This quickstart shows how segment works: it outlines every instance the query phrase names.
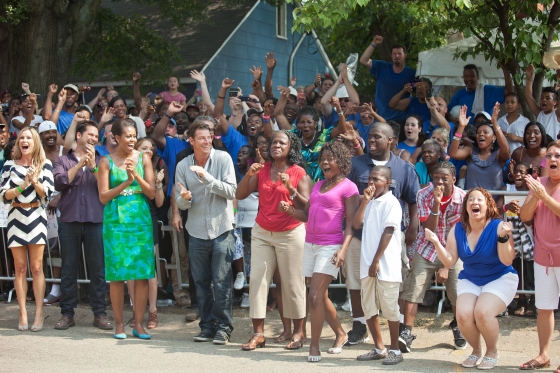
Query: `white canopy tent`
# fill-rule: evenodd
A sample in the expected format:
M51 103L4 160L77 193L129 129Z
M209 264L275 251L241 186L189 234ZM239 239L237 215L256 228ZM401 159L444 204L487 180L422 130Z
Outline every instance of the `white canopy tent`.
M468 47L473 47L479 42L475 37L470 37L444 46L419 53L417 72L418 76L429 78L434 86L464 86L462 77L463 73L463 67L468 64L474 64L478 67L479 73L479 82L499 86L505 86L502 70L498 67L496 60L490 60L486 61L484 55L480 54L474 58L470 56L464 61L460 58L455 59L454 56L457 51L467 51ZM552 44L551 48L560 48L560 41Z

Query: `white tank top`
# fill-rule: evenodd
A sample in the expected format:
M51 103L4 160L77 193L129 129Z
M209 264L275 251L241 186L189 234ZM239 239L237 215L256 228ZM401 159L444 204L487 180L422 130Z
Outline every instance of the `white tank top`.
M545 114L544 111L541 111L537 118L537 122L540 122L544 127L547 134L552 137L553 141L557 139L560 128L560 124L557 118L556 111L554 110L549 114Z

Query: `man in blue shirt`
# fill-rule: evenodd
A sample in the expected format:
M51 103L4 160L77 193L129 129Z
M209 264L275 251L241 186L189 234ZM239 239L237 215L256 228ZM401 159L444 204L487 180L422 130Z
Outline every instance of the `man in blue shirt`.
M478 68L473 64L468 64L464 66L463 77L465 88L455 93L450 102L448 107L450 111L455 105L467 105L467 117L470 117L469 124L474 124L474 118L476 113L481 111L492 112L496 102L504 103L505 95L513 91L513 83L509 73L502 65L506 86L502 87L485 84L479 84L479 75ZM477 87L480 92L479 94L478 105L475 103Z
M415 70L409 67L405 66L406 54L406 49L403 45L397 44L393 46L391 55L392 63L378 60L371 60L370 58L374 50L383 40L382 36L376 35L371 43L366 49L359 60L361 64L369 68L371 73L377 82L375 102L377 106L379 115L387 120L404 121L406 118L406 113L392 109L388 105L389 101L395 96L406 83L412 82L415 76Z
M429 96L431 97L432 84L430 80L426 78L420 78L420 80L416 82L414 88L411 83L406 83L402 90L395 95L391 100L388 105L393 109L404 112L407 116L415 114L420 116L424 122L430 120L430 110L426 102L428 96L428 92L430 92ZM404 96L416 91L416 97L409 97L401 98Z

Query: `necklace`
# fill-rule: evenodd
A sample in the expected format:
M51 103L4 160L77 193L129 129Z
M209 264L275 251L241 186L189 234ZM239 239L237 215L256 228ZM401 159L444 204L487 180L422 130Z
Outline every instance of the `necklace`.
M344 179L344 176L340 175L339 175L330 180L326 179L323 185L321 185L325 188L323 189L326 190L335 184L335 183Z
M317 132L314 132L313 136L310 142L306 144L304 138L303 140L303 135L302 138L302 145L303 143L304 147L308 147L313 144L317 135Z

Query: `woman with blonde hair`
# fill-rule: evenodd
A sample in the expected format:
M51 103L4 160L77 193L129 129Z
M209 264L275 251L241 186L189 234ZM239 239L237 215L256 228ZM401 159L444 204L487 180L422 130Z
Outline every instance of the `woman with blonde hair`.
M47 219L44 207L48 198L54 192L54 186L51 162L47 159L38 133L34 128L26 127L20 131L15 144L13 160L7 160L2 169L2 179L0 189L0 197L4 203L11 203L8 218L7 246L11 249L14 258L15 274L15 285L18 302L20 309L18 330L23 331L28 330L28 325L26 305L27 283L26 277L27 265L27 254L29 254L29 265L33 279L33 289L36 302L36 315L30 330L36 332L43 329L43 302L45 291L45 280L43 270L43 256L44 246L47 241Z

